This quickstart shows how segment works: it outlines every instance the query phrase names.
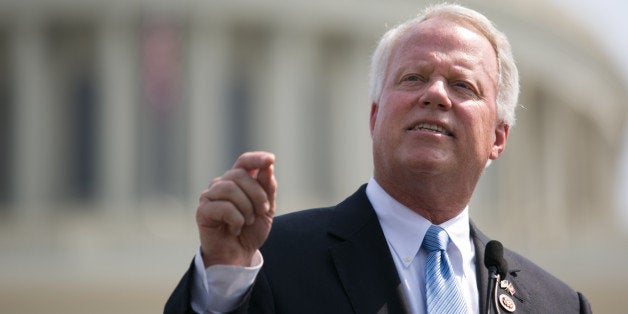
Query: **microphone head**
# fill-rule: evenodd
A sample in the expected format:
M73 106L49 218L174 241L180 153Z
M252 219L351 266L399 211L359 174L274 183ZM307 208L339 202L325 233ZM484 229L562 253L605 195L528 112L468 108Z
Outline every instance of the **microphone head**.
M501 278L505 278L508 268L507 262L503 259L503 246L500 242L495 240L492 240L487 243L485 250L484 263L487 268L495 267L497 271Z

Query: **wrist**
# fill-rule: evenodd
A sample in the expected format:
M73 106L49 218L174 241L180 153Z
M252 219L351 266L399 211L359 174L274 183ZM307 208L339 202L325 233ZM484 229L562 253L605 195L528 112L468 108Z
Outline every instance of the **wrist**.
M227 265L243 267L248 267L252 266L253 258L255 254L256 250L249 252L233 252L225 254L206 254L204 250L201 247L201 255L205 268L215 265Z

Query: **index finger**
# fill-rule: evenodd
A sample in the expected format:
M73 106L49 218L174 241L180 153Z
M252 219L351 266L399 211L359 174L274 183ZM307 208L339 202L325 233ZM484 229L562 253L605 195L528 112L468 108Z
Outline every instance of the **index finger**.
M257 180L265 191L267 195L270 205L274 204L275 199L275 195L277 188L277 183L274 176L274 166L270 165L268 168L262 169L258 172Z
M259 151L249 152L244 153L237 159L232 168L242 168L248 171L257 173L257 170L269 168L275 161L275 155L269 152Z

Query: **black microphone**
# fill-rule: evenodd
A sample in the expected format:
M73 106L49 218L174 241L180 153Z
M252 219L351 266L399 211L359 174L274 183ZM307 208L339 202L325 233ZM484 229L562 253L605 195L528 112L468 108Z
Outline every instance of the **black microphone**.
M487 243L485 250L484 262L485 266L489 269L489 274L491 271L495 274L499 274L501 278L504 278L507 272L508 268L507 262L503 258L503 246L500 242L495 240L492 240Z
M488 268L489 274L487 297L486 296L487 313L490 313L491 297L492 295L493 305L496 313L499 313L499 308L497 302L497 286L500 281L500 278L505 278L508 268L507 262L503 259L503 245L498 241L492 240L487 243L485 248L484 265Z

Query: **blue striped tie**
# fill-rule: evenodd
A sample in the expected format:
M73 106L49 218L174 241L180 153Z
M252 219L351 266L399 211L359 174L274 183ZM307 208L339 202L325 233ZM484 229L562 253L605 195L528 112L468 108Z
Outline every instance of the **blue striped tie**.
M426 296L426 301L427 313L466 313L467 309L466 304L459 286L456 282L446 249L449 242L449 237L446 231L442 228L433 224L428 230L424 238L422 245L428 253L425 268Z

